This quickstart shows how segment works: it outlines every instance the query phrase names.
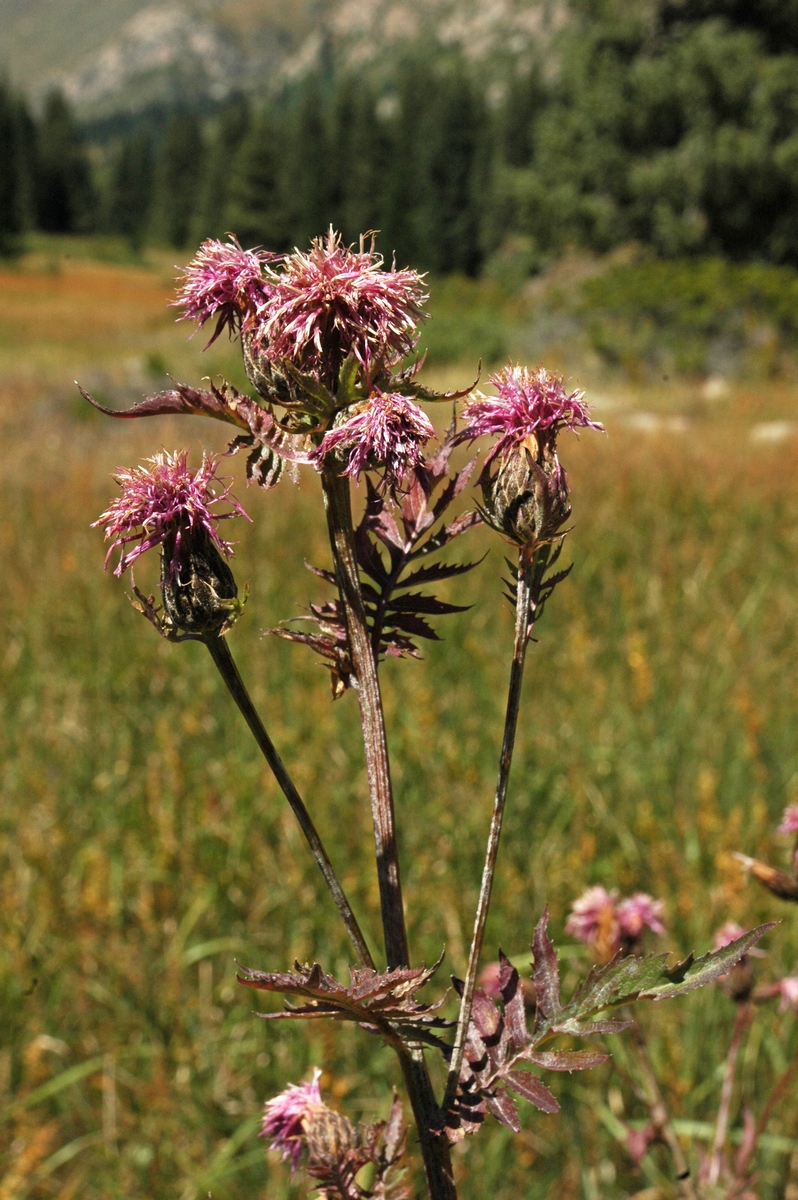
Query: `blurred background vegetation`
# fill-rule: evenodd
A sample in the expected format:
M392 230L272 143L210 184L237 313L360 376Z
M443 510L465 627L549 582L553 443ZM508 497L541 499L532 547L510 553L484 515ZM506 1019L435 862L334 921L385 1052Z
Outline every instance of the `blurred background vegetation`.
M222 374L245 387L237 349L220 339L204 357L169 309L175 272L201 238L235 230L244 244L301 245L331 221L349 238L376 227L385 254L430 271L429 382L443 387L470 383L477 360L545 362L588 389L610 436L569 439L562 448L574 495L573 574L551 603L532 653L489 942L525 964L533 925L548 903L569 988L588 962L561 934L570 902L588 884L649 891L666 900L670 950L706 950L719 924L784 918L760 970L764 979L796 970L798 936L792 912L742 878L735 849L783 864L785 847L772 833L785 804L798 802L798 500L794 484L798 459L798 7L790 1L693 0L644 6L574 1L549 54L529 52L496 91L466 55L412 51L356 74L328 63L269 92L89 123L58 93L32 105L15 82L0 92L0 229L5 260L0 271L0 626L0 1198L128 1197L233 1200L306 1194L256 1138L262 1101L319 1063L327 1093L353 1117L386 1115L394 1072L391 1056L361 1031L266 1028L235 981L235 961L270 970L313 957L344 978L350 953L299 836L202 647L166 645L128 606L123 585L101 574L101 536L89 527L112 494L111 471L165 447L225 448L224 430L200 422L111 423L86 408L71 379L118 406L179 380ZM449 589L470 610L449 619L421 661L384 666L413 955L429 963L447 946L442 977L464 969L496 765L513 620L501 596L502 546L478 531L469 550L488 562ZM253 596L230 641L268 726L318 821L374 945L379 918L356 708L351 695L332 705L325 673L300 649L259 635L322 594L302 562L326 563L326 537L314 478L267 495L244 488L242 463L229 462L254 524L241 526L234 568ZM645 1117L626 1084L623 1039L613 1041L614 1064L581 1078L554 1079L561 1117L528 1113L518 1139L493 1125L455 1155L464 1198L568 1200L667 1195L668 1162L655 1151L637 1172L623 1147L620 1121ZM652 1050L694 1161L708 1142L732 1016L731 1001L714 989L645 1014ZM733 1114L738 1133L745 1105L756 1111L798 1042L796 1014L768 1012L750 1030ZM763 1200L798 1196L798 1116L786 1101L773 1119L757 1188Z

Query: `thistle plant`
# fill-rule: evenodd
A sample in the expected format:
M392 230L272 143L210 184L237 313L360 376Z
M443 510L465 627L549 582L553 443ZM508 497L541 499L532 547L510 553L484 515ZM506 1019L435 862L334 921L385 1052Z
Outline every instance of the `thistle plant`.
M311 569L333 595L311 605L306 627L282 626L267 632L310 648L329 668L333 698L352 690L357 700L363 737L383 935L382 948L369 948L309 813L257 712L229 649L243 606L228 561L234 547L219 534L220 522L246 515L211 457L192 470L185 451L155 456L147 466L116 473L121 492L99 519L121 574L149 549L161 551L160 602L133 587L134 604L168 640L204 643L296 816L354 947L349 979L340 982L319 963L295 963L291 970L240 968L241 985L287 997L291 1006L267 1019L350 1021L394 1050L408 1096L430 1197L451 1200L456 1195L449 1146L481 1129L489 1115L514 1130L520 1129L518 1099L553 1115L558 1099L538 1073L586 1069L606 1060L605 1050L563 1048L556 1039L600 1036L629 1027L628 1005L676 996L728 973L769 927L764 926L702 956L671 964L667 955L639 953L644 929L662 932L660 906L641 892L625 902L604 891L573 916L603 959L567 1001L561 995L558 962L545 911L533 931L533 980L525 981L502 953L489 979L479 971L508 793L527 650L550 599L572 568L558 569L571 510L568 478L560 460L561 435L600 430L581 391L570 391L556 374L510 364L490 378L491 391L433 392L423 384L417 350L427 297L423 278L413 270L386 268L371 242L348 248L332 230L307 249L282 256L209 240L185 270L176 302L184 319L239 339L252 395L221 381L203 389L179 383L125 411L100 410L123 419L169 414L204 415L235 427L228 454L246 454L246 477L266 492L304 468L320 475L331 562ZM446 994L420 999L441 966L414 964L408 942L387 733L381 695L380 667L385 657L416 658L420 642L438 638L433 621L462 609L429 589L474 570L479 563L439 554L482 522L508 548L506 594L515 614L506 713L481 886L465 977L455 980L456 1020L444 1015ZM401 1163L405 1142L401 1101L394 1095L386 1122L358 1127L323 1103L316 1076L267 1102L262 1132L296 1169L303 1164L325 1198L409 1197ZM439 438L424 403L456 409L447 431ZM446 1085L436 1092L427 1065L431 1055L443 1061ZM363 512L356 524L351 501L357 487ZM478 493L473 509L462 506L474 482Z

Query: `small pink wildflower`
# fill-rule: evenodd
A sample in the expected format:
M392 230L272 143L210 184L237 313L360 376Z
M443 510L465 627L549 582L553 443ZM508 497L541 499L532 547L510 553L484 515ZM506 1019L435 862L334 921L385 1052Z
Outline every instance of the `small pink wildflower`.
M389 368L413 350L418 340L417 325L425 316L421 306L427 298L421 276L413 270L383 270L383 259L373 250L347 248L331 227L326 237L314 240L308 253L297 251L283 259L279 271L270 268L268 275L271 292L258 333L258 342L270 360L288 359L299 368L335 387L340 365L352 353L364 369L368 385L372 378L372 365Z
M94 523L93 527L105 525L105 541L112 540L105 561L105 569L115 549L122 551L114 573L118 577L144 552L164 543L170 535L174 535L170 561L167 565L167 577L171 580L178 569L181 537L184 532L201 528L227 557L232 554L232 544L219 537L217 522L239 515L248 516L240 505L230 494L230 488L215 476L218 459L204 455L200 466L192 471L187 464L188 451L161 453L149 459L151 466L117 470L116 480L123 492ZM232 506L227 512L211 511L215 506L225 502ZM137 543L129 552L126 547L132 543Z
M330 453L337 450L349 451L348 462L342 473L358 478L365 469L377 469L383 473L384 486L394 495L408 473L420 463L422 446L434 435L434 428L428 417L417 404L403 395L376 392L369 401L354 407L354 414L326 434L316 453L316 461L322 463Z
M586 890L572 905L572 910L565 927L566 932L587 944L595 947L603 957L610 957L620 950L630 953L635 950L646 928L661 936L666 932L661 919L665 904L644 893L638 893L631 897L619 899L617 889L610 892L599 885Z
M637 941L642 935L644 929L648 928L657 935L662 936L667 932L661 919L665 904L644 893L637 893L631 897L622 900L618 903L616 911L621 933L629 941Z
M467 422L460 437L471 440L484 435L497 436L498 440L488 456L488 462L507 449L520 445L527 437L547 434L553 439L561 429L591 428L603 432L605 427L589 418L589 406L585 403L583 390L567 393L561 378L541 368L533 372L517 364L503 368L488 379L498 390L495 397L481 396L468 404L463 412Z
M185 309L181 320L194 320L201 326L218 314L217 326L205 349L213 343L226 326L233 334L237 327L245 331L254 328L258 314L269 293L269 286L263 276L263 265L274 260L275 256L258 250L243 250L235 239L227 243L211 239L205 241L184 271L184 282L173 305Z
M610 946L619 943L620 928L618 923L616 902L618 897L618 891L608 892L603 886L594 886L586 890L572 905L572 910L565 927L567 933L588 945L596 945L600 940Z
M798 833L798 804L791 804L786 807L783 814L781 823L777 829L777 833L784 834Z
M791 1008L798 1010L798 976L789 976L780 980L777 985L781 998L780 1011L784 1012Z
M260 1136L271 1138L271 1148L281 1151L284 1160L291 1159L291 1174L295 1173L306 1139L305 1122L314 1110L322 1106L322 1101L318 1081L322 1071L314 1067L312 1080L296 1085L290 1085L280 1094L266 1103Z

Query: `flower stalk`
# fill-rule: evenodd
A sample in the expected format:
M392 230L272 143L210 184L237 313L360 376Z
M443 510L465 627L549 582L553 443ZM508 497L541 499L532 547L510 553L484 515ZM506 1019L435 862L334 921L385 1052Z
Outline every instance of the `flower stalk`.
M493 885L517 727L526 654L530 633L530 621L534 622L534 611L552 547L545 545L537 548L528 546L520 548L516 597L515 634L504 729L498 775L479 898L443 1105L444 1111L449 1111L455 1099L463 1058Z
M243 716L296 818L336 905L361 963L365 966L374 967L374 962L363 934L314 824L291 778L269 736L253 704L241 677L225 637L210 635L203 639L220 674Z
M359 702L372 814L385 949L389 969L409 964L409 952L403 906L389 757L376 660L369 635L355 551L349 485L347 479L325 471L321 478L337 583L346 613L348 639ZM409 1048L398 1055L417 1128L431 1200L456 1200L449 1147L446 1138L433 1131L439 1124L440 1111L436 1102L422 1050Z

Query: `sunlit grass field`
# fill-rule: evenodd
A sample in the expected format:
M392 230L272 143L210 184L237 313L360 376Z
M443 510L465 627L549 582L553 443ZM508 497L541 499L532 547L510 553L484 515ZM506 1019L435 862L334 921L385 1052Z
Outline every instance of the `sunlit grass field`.
M254 1016L253 993L235 985L236 964L283 970L298 956L345 978L349 949L299 832L202 647L165 644L128 604L125 585L102 572L102 535L89 527L115 491L109 474L162 448L225 448L225 427L196 419L113 423L79 402L73 378L116 405L165 386L167 373L189 383L219 371L244 386L236 349L220 339L206 355L169 310L174 274L167 257L142 264L102 261L78 244L46 248L0 273L0 622L0 1200L47 1197L248 1200L306 1195L310 1189L257 1140L262 1101L319 1064L327 1096L354 1118L386 1116L397 1075L391 1054L359 1029L265 1025ZM525 962L534 924L548 903L569 989L588 959L562 932L571 900L589 884L649 891L667 901L668 949L706 951L719 924L783 919L768 940L763 979L796 969L796 911L746 881L731 853L738 849L786 866L784 841L773 834L784 805L798 801L798 436L798 392L784 384L664 382L643 390L613 379L576 377L595 398L609 435L562 439L574 499L573 574L551 601L530 656L508 817L487 944ZM482 530L459 553L488 559L446 592L470 609L445 621L420 662L388 662L383 669L412 951L417 963L447 952L440 985L464 968L495 778L513 621L502 595L503 545ZM314 816L375 947L379 909L356 704L351 694L332 704L326 673L306 650L260 635L323 593L304 561L327 564L319 485L309 474L266 495L243 483L243 460L228 462L253 523L239 522L235 571L252 596L229 642L269 728ZM611 1131L644 1115L624 1081L625 1043L615 1038L616 1064L582 1076L548 1078L563 1107L556 1119L526 1109L524 1134L514 1138L493 1123L454 1156L463 1197L564 1200L667 1195L668 1162L656 1150L638 1172ZM725 994L712 989L643 1014L665 1090L696 1162L715 1111L733 1011ZM796 1016L767 1010L744 1045L744 1083L732 1109L737 1130L743 1105L760 1112L770 1081L796 1048ZM757 1188L765 1200L797 1194L798 1110L792 1095L776 1110ZM429 371L432 383L467 382L473 363Z

